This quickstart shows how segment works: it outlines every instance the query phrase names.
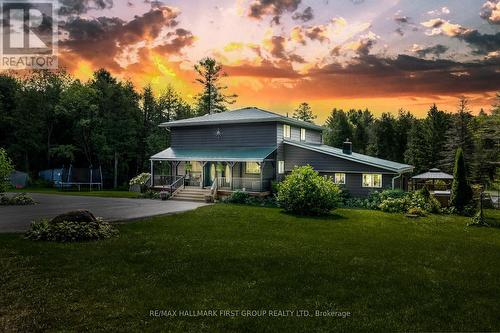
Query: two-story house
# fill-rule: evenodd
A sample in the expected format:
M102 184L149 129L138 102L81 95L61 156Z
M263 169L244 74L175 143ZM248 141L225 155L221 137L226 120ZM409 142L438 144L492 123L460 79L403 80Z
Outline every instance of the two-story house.
M221 192L227 192L239 190L260 194L269 193L273 179L279 181L296 166L310 165L322 175L330 176L334 182L344 187L354 196L365 196L372 190L387 188L406 188L406 174L413 170L412 166L398 163L352 152L352 144L347 141L342 149L331 147L323 144L323 127L253 107L160 124L171 132L171 147L151 157L152 186L156 188L166 188L176 192L180 189L211 188Z

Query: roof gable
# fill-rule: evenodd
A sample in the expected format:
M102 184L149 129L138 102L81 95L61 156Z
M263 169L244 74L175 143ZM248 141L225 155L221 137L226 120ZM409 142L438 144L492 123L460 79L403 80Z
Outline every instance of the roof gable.
M258 122L279 122L315 130L322 131L323 127L310 123L292 118L254 107L245 108L208 115L173 121L160 124L160 127L174 127L197 126L217 124L247 123Z

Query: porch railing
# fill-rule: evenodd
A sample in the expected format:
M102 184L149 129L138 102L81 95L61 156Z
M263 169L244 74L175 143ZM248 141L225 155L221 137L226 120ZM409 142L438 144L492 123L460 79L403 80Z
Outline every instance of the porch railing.
M252 178L230 177L217 177L218 187L221 190L226 190L254 192L263 192L269 190L271 181L270 179L263 179L262 181L258 178Z
M162 189L170 192L171 193L175 192L179 188L184 186L184 180L185 176L181 176L159 175L154 175L153 184L153 188L162 188Z
M188 186L200 186L201 184L202 176L201 172L198 172L190 171L186 174L185 179L185 184Z

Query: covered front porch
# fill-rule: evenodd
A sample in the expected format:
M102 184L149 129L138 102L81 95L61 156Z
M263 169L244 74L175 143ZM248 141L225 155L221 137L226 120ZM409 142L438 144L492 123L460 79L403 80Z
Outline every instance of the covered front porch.
M174 149L170 148L151 157L151 188L174 192L181 187L191 187L208 188L219 191L240 191L261 193L270 191L272 181L276 176L275 171L274 148L258 148L236 149L229 150L225 149L201 150L196 151L183 149Z

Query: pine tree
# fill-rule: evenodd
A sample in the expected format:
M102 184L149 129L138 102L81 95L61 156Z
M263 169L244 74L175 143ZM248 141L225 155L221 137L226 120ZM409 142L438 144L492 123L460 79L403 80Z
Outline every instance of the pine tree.
M304 102L299 105L299 107L294 111L293 116L293 118L311 123L314 123L314 119L318 117L312 113L312 110L309 104L305 102Z
M429 151L428 162L430 168L435 167L442 164L442 160L444 159L444 149L447 139L446 135L450 127L451 119L451 115L442 111L438 110L436 104L433 104L427 114L424 125L425 134L427 138Z
M395 129L396 125L396 121L394 117L389 113L383 113L380 119L377 119L374 124L373 137L373 141L370 147L370 153L380 158L391 160L396 160L396 131Z
M347 114L343 110L334 108L329 116L326 121L327 131L324 140L325 144L335 147L342 147L343 142L347 139L352 139L352 127L348 119Z
M395 132L395 142L394 161L401 162L405 161L405 153L407 149L408 144L409 134L416 119L410 112L400 109L398 113L398 118L396 119Z
M353 127L353 133L352 142L354 151L364 154L367 152L368 145L370 140L371 130L373 123L373 116L371 112L367 109L363 110L356 110L352 109L348 111L348 117Z
M454 169L454 178L453 180L450 201L450 205L454 207L458 212L462 212L465 206L471 201L472 197L472 192L471 188L468 183L467 176L467 171L466 164L462 148L459 147L456 152L455 162Z
M215 59L207 57L198 62L194 67L195 70L199 77L195 80L203 86L203 90L197 97L197 109L198 115L211 114L227 111L227 104L233 104L237 95L227 95L222 92L228 87L221 84L219 80L228 75L223 70L221 65Z
M467 174L471 176L472 172L471 164L474 152L474 139L472 134L473 128L473 123L474 119L470 112L468 101L465 97L461 97L458 104L457 113L453 114L450 128L449 129L446 134L446 138L447 138L443 155L444 157L440 163L445 170L452 170L455 153L458 148L461 148L463 152L467 167Z
M429 163L429 153L430 147L424 129L424 121L420 120L415 120L412 125L411 129L409 133L409 137L408 146L405 153L405 162L411 165L416 166L414 172L418 174L426 171L432 166Z

